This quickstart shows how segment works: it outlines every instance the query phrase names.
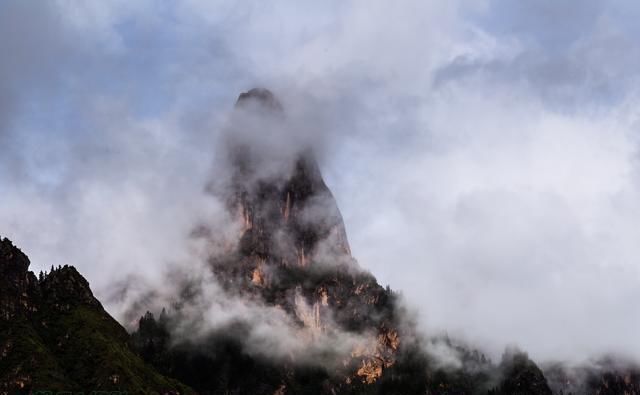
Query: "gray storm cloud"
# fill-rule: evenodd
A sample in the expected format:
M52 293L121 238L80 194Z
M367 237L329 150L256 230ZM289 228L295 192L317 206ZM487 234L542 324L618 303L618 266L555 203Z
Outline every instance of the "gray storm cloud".
M225 130L237 94L255 85L271 87L283 101L289 124L280 134L246 136L276 158L305 143L318 148L320 164L344 216L354 256L383 283L403 292L427 333L448 332L485 345L498 356L506 344L516 343L536 358L580 359L610 350L640 359L638 299L640 291L638 132L638 6L631 2L507 2L490 0L414 2L392 5L385 2L333 2L314 5L310 11L300 5L188 1L165 5L119 2L79 6L62 0L44 5L8 1L0 9L0 124L0 231L28 251L36 270L67 263L76 265L102 297L112 298L113 284L131 275L153 285L162 280L167 262L183 262L195 252L180 244L199 222L225 223L223 206L204 187L220 169L220 133ZM123 318L125 309L115 301L108 309Z

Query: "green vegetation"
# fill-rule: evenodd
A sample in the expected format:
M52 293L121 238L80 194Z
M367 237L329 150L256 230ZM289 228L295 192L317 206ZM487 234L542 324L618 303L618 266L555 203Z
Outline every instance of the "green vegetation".
M28 261L22 252L5 239L0 242L0 394L26 394L40 391L63 392L121 391L130 394L185 394L194 393L191 389L172 379L164 377L144 362L129 346L129 336L125 329L107 313L93 295L86 280L72 267L59 267L46 274L41 274L37 280L33 273L27 271Z

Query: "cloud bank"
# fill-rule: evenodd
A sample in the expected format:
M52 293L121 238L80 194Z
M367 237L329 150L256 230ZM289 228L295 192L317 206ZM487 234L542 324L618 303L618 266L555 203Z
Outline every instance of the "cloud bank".
M383 2L325 2L321 4L204 2L194 0L177 3L118 2L83 5L62 1L39 4L10 1L0 5L0 223L0 231L28 252L36 270L59 264L75 264L100 295L110 295L112 282L131 274L156 282L164 262L182 260L191 253L180 245L195 222L220 218L221 205L203 190L215 169L220 134L238 93L256 85L267 86L279 96L309 140L319 147L321 166L345 218L354 256L383 282L402 292L418 312L426 332L448 331L485 345L497 356L507 343L516 343L536 358L579 359L609 350L640 358L640 319L635 301L640 297L638 146L638 74L640 59L636 21L640 8L631 1L453 1L412 2L394 5ZM118 314L117 303L107 307Z

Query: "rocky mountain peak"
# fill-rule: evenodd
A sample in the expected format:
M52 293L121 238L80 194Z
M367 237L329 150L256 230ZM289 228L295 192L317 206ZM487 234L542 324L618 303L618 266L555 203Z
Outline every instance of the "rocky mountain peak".
M246 92L240 94L236 102L236 107L242 108L248 106L259 106L265 109L281 112L283 109L282 104L270 90L263 88L254 88Z
M29 269L30 262L28 257L8 239L4 238L0 242L0 318L9 319L19 316L27 317L45 306L52 307L62 310L69 310L73 306L83 305L102 309L100 302L95 298L86 279L72 266L64 266L52 267L49 273L41 273L38 279Z
M252 148L251 138L236 142L230 146L231 183L223 193L229 209L242 225L240 249L244 255L255 255L269 261L276 261L285 265L296 264L304 266L310 262L310 257L321 249L326 253L332 254L332 259L350 257L350 250L342 217L332 194L323 179L312 148L304 146L293 149L293 155L284 155L267 164L263 159L264 153ZM270 91L259 87L239 95L237 106L242 106L248 102L255 102L264 108L282 110L282 105ZM265 122L265 128L284 127L284 125ZM263 171L270 166L277 168L276 172Z
M58 309L67 310L76 305L82 305L102 308L101 304L94 296L90 288L88 281L72 266L65 265L58 268L54 269L44 277L40 283L41 296L51 305L55 305Z
M0 238L0 272L3 276L3 278L13 274L17 275L21 275L27 272L30 264L28 257L18 248L13 245L12 241L6 238Z

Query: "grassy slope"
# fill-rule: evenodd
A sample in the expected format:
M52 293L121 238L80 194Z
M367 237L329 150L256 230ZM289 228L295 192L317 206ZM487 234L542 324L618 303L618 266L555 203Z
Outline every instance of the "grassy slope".
M80 383L83 390L125 390L131 393L147 393L175 391L182 393L191 393L189 389L174 380L165 378L143 362L128 346L128 335L123 327L105 312L81 305L68 312L43 314L42 319L47 322L47 328L39 328L47 343L51 345L57 359L64 368L67 375L73 381Z
M22 388L26 394L29 390L64 391L113 391L117 390L126 391L131 394L174 393L188 394L194 391L174 380L166 378L144 363L128 346L128 336L125 330L112 318L105 313L85 306L78 306L65 313L43 311L33 320L36 325L26 320L17 320L12 322L0 321L0 393L7 391L11 393Z
M0 392L21 388L20 383L29 381L41 383L48 389L53 391L67 389L78 389L77 384L67 377L64 370L48 348L40 336L34 329L30 323L24 320L10 322L0 321Z
M131 394L177 393L184 394L194 393L191 389L172 379L166 378L144 362L129 346L130 338L125 329L107 313L93 296L85 279L73 267L65 267L55 271L38 284L38 288L31 298L31 303L38 309L27 314L19 314L10 320L0 319L0 393L27 393L31 390L40 391L126 391Z

